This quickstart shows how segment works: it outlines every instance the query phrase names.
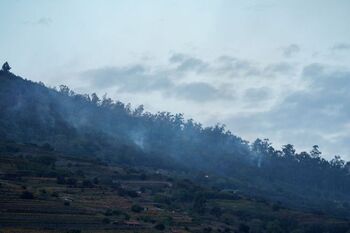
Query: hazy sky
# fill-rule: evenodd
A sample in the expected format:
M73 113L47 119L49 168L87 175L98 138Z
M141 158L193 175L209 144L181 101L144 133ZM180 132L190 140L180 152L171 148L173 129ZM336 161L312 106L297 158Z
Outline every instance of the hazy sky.
M182 1L122 0L107 1L21 0L0 0L0 62L8 61L13 68L13 72L33 81L41 81L50 86L66 84L78 92L105 94L136 106L143 103L150 112L162 110L185 113L185 117L191 117L206 124L224 123L233 133L251 141L258 137L271 139L275 146L288 143L294 144L298 150L309 150L313 144L318 144L327 157L339 154L350 160L350 0L284 0L268 1L230 0L224 1L186 0Z

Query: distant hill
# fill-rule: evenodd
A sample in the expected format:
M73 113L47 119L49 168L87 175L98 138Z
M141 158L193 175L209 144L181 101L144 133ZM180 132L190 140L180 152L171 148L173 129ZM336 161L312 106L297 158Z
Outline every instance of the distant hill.
M3 69L0 73L0 137L3 141L34 144L76 157L96 159L104 163L138 166L169 170L188 175L193 181L219 189L237 190L249 196L262 197L293 208L333 213L334 215L350 217L350 181L349 170L350 164L337 157L330 161L323 159L316 145L308 152L296 153L292 145L286 145L280 150L273 148L268 140L257 140L251 144L236 136L219 124L212 127L205 127L191 119L185 120L183 115L164 112L153 114L144 111L142 105L132 110L128 104L113 100L105 96L101 98L96 95L76 94L64 85L57 89L49 88L42 84L26 80Z

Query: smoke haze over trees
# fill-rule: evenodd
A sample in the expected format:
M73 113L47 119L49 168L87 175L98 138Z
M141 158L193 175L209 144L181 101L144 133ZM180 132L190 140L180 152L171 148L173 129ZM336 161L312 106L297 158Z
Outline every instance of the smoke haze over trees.
M0 73L0 138L23 143L33 143L77 156L95 157L105 162L145 166L186 172L191 171L205 175L198 180L208 177L217 177L213 184L219 188L237 189L247 193L270 198L292 206L311 208L315 205L324 205L336 214L346 214L350 216L350 210L342 207L340 203L349 203L350 181L349 171L350 164L337 155L330 161L324 159L317 145L311 147L310 151L297 153L293 145L288 144L279 149L273 148L269 139L259 139L250 143L229 131L221 124L209 127L204 127L193 119L185 119L183 114L174 114L167 112L150 113L145 111L142 105L134 109L128 104L113 100L106 96L100 97L95 94L78 94L63 85L58 88L48 88L42 83L35 83L21 78L3 69ZM338 204L333 204L336 199Z

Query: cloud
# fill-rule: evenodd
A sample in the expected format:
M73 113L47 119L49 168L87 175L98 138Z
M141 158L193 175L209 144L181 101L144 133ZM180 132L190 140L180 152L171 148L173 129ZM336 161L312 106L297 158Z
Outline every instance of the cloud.
M318 63L312 63L314 64L310 64L304 67L302 71L302 75L303 77L307 77L320 78L318 77L323 76L324 70L324 66Z
M168 59L168 64L161 67L153 67L144 63L135 64L122 67L114 66L88 70L82 73L81 77L84 81L88 81L93 88L103 89L113 87L120 93L128 93L141 94L153 92L157 92L168 98L173 98L186 99L195 102L208 102L220 100L227 101L234 101L239 95L243 95L243 100L251 104L253 100L257 101L261 101L269 96L268 92L274 93L274 88L250 88L255 83L260 82L259 86L269 86L270 79L263 80L266 77L283 77L291 75L295 73L295 69L294 65L284 62L268 64L264 66L251 61L229 56L221 56L211 61L207 61L187 54L175 53ZM232 90L237 84L240 85L238 92Z
M331 133L332 132L342 130L342 126L350 121L350 94L348 91L350 88L350 72L346 70L336 69L319 64L310 64L312 65L305 66L302 73L302 78L308 82L307 88L293 93L286 98L277 110L280 112L287 112L292 118L288 120L298 124L316 130L321 129L325 132Z
M300 48L297 44L290 44L289 46L282 48L283 53L284 57L289 58L296 54L296 53L300 52L301 49Z
M53 21L50 17L43 17L39 19L34 23L42 25L46 25L46 26L51 24Z
M269 98L270 94L272 91L270 88L266 87L262 87L260 88L250 88L245 91L243 97L244 97L244 101L252 102L254 103L258 102L265 101Z
M188 99L199 102L204 102L217 100L221 100L225 99L232 100L234 97L233 93L227 93L223 91L218 89L207 83L199 82L193 82L195 83L184 84L178 85L174 90L173 94L179 98Z
M257 76L261 74L261 71L259 67L255 64L253 62L229 56L220 56L217 60L217 62L218 66L214 69L212 69L214 73L221 75L228 75L232 77L241 76Z
M133 66L121 67L108 67L91 70L86 71L82 73L82 78L88 79L92 82L91 85L98 88L107 88L112 86L117 87L119 92L128 92L132 93L143 92L147 92L168 89L174 86L173 82L165 75L160 72L159 73L150 71L141 65L131 65Z
M350 71L321 64L315 63L304 67L300 79L304 81L305 86L286 95L282 100L277 102L273 107L262 112L255 112L238 115L226 119L238 132L242 132L247 135L255 135L255 137L271 137L272 141L277 142L292 143L296 144L298 149L305 149L310 148L313 144L318 144L325 149L329 157L334 149L345 156L350 156L350 147L347 140L350 138L350 91ZM246 90L246 96L252 96L253 101L257 101L259 97L259 89Z
M177 70L183 72L191 71L200 72L204 71L208 68L208 64L203 61L203 60L188 55L177 53L171 56L169 60L170 63L177 65Z
M52 18L48 17L42 17L36 20L29 20L24 22L24 24L35 25L48 26L53 23L53 22Z
M169 67L166 69L157 69L152 71L150 67L146 67L143 65L130 65L132 66L120 67L107 67L84 71L81 75L82 80L90 82L90 85L96 88L101 89L114 87L120 93L134 93L141 94L153 92L159 92L165 97L174 97L197 102L201 101L206 102L222 99L228 99L233 98L232 93L227 93L225 88L215 88L211 83L194 81L186 83L182 83L176 82L177 75L183 75L183 72L188 71L186 72L196 71L198 67L195 65L186 68L181 68L181 74L178 73L179 67L174 70ZM192 59L188 57L176 57L172 56L171 59L173 63L181 63L180 67L183 67L183 64Z
M350 50L350 44L348 43L339 43L335 44L332 48L331 46L331 50L336 51L346 51Z
M209 67L212 73L220 75L227 75L231 77L266 77L287 76L295 74L295 66L289 63L285 62L280 62L276 63L268 64L264 66L260 64L257 64L251 61L228 56L222 56L217 59L218 66L214 67Z
M279 62L281 63L276 63L267 65L264 69L263 72L265 75L266 76L286 75L291 75L295 74L295 66L291 64L284 62Z
M203 59L186 54L175 53L169 58L168 63L161 66L153 66L148 63L138 63L124 67L114 66L88 70L82 73L81 78L82 82L91 84L91 89L115 89L120 95L132 96L142 102L145 96L149 96L146 106L158 104L163 107L170 103L173 108L191 115L207 124L211 124L220 121L226 124L235 133L249 140L253 140L257 137L270 138L277 146L288 143L293 143L299 149L308 149L315 144L319 144L327 156L336 151L344 155L350 155L350 145L346 142L350 137L350 86L350 70L319 63L311 63L304 66L288 62L260 63L227 55L209 60ZM219 114L202 113L208 109ZM188 101L187 110L183 105L183 101Z

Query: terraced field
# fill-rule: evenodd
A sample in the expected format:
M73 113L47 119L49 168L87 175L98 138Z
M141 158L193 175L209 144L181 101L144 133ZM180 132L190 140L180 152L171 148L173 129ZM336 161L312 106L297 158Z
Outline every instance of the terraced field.
M181 176L174 175L170 172L160 172L151 168L122 166L115 164L106 164L98 160L77 158L46 151L34 145L9 144L6 148L16 146L17 150L1 151L0 158L0 233L33 233L46 232L73 233L86 232L90 233L105 232L228 232L259 233L292 232L296 229L301 229L311 233L322 232L346 232L350 226L349 221L318 214L306 213L285 208L275 203L270 203L210 187L200 186ZM282 228L291 230L285 231L277 231Z

